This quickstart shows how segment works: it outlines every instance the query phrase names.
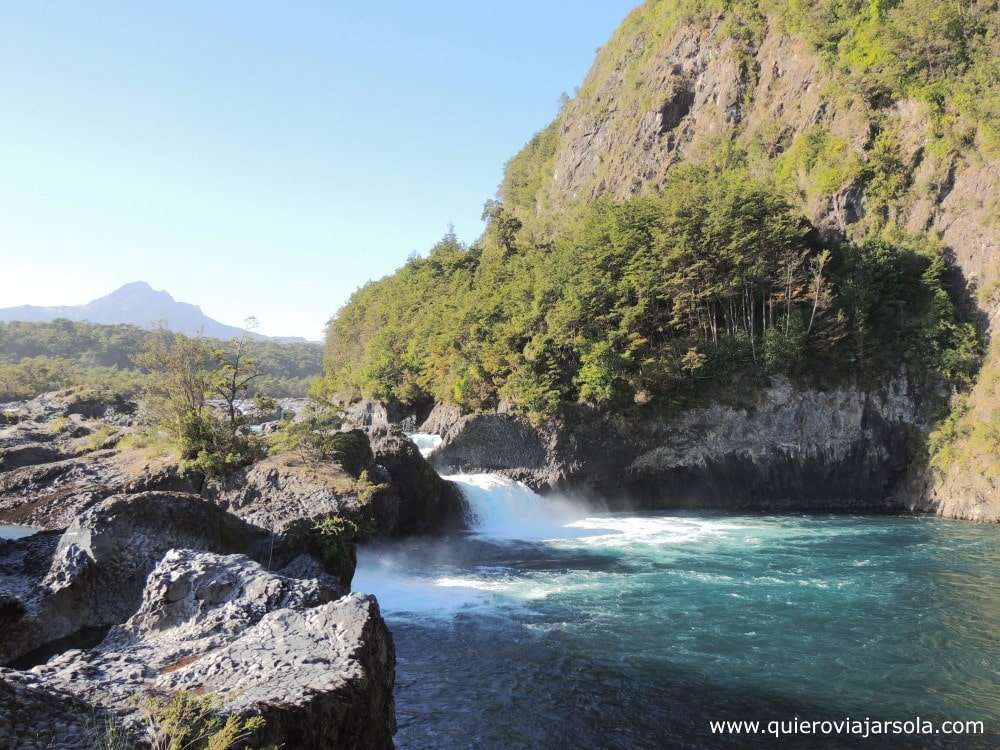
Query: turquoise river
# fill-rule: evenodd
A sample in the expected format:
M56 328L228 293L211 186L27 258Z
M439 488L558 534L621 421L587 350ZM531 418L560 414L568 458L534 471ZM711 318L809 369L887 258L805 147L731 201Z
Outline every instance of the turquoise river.
M367 547L361 551L354 589L376 594L394 634L398 661L396 692L399 748L851 748L912 747L997 748L1000 728L1000 527L921 517L598 512L558 498L540 498L524 486L491 475L457 476L476 516L473 531L446 537ZM772 736L767 728L790 729L792 721L917 721L933 732L862 737L854 734ZM761 721L761 735L712 734L710 721ZM944 735L939 728L943 721L982 721L986 734Z

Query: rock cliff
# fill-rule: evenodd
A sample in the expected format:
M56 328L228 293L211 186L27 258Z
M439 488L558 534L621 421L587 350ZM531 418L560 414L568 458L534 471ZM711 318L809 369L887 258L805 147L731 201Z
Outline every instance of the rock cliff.
M804 388L779 378L745 404L733 405L715 403L662 418L626 418L581 408L537 427L516 416L492 413L457 417L443 430L443 444L431 457L441 471L496 471L542 489L592 490L613 502L639 502L644 508L695 507L814 510L897 511L913 507L912 500L891 493L903 478L912 450L911 441L920 431L919 407L902 379L874 392L847 387L822 390Z

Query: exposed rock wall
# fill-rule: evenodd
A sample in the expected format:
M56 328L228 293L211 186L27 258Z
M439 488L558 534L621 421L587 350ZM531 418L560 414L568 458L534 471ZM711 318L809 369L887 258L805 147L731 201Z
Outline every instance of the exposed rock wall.
M551 232L575 205L604 196L619 199L661 186L678 163L697 162L726 141L746 150L753 170L774 173L796 144L821 133L838 151L827 174L838 174L839 184L819 185L809 165L787 169L791 196L826 238L862 239L889 224L939 240L958 269L952 281L966 316L994 332L1000 313L1000 234L997 230L1000 156L971 131L962 133L963 147L941 148L940 125L926 104L915 99L867 98L835 72L803 38L787 33L778 15L765 17L762 31L737 40L727 32L724 16L703 12L685 17L666 4L647 3L634 11L600 52L577 95L546 132L554 146L536 167L540 186L530 201L510 204L532 231ZM958 452L979 452L978 458L910 478L908 502L954 517L984 520L1000 518L1000 468L987 455L998 450L1000 438L976 441L973 435L1000 431L995 399L987 394L991 387L979 384L969 398L964 432L955 438ZM897 192L888 202L879 196L874 176L882 168L877 143L881 135L894 151ZM713 474L746 478L745 470L716 465ZM686 484L687 474L673 481ZM995 347L989 361L998 361Z
M920 427L918 406L902 379L874 392L844 387L823 391L798 387L778 378L745 406L715 404L687 411L668 419L627 419L581 410L536 428L516 416L492 414L459 417L444 431L444 442L432 459L442 471L494 471L542 488L592 489L613 501L637 501L646 507L702 507L780 509L889 511L906 509L907 499L892 496L892 491L903 476L913 448L911 440Z

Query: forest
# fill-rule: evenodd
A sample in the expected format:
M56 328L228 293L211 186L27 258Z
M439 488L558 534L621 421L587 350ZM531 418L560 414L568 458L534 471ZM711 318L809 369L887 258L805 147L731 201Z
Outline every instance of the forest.
M458 403L470 409L495 408L503 401L531 416L546 416L572 401L621 407L652 402L669 409L738 376L761 377L779 374L829 382L848 376L876 381L905 367L911 377L944 381L959 389L971 382L983 344L972 324L960 320L946 283L948 268L941 251L926 237L874 238L858 245L825 242L777 190L751 177L735 153L724 163L677 167L662 191L621 202L600 200L578 213L550 243L525 244L520 221L497 200L486 204L487 232L468 249L449 233L424 258L414 257L396 274L362 288L330 323L327 342L327 389L410 402L428 398Z
M507 163L498 195L484 206L485 233L468 247L450 233L422 257L415 254L397 273L361 288L328 324L323 387L329 391L415 402L430 399L457 403L468 409L510 408L538 419L553 414L566 403L669 409L779 374L819 385L850 379L873 383L902 375L946 396L969 389L986 349L982 326L970 318L946 250L934 234L908 228L898 219L917 201L936 202L947 187L948 164L997 152L999 66L996 3L833 0L716 0L706 3L665 0L641 4L599 52L596 64L574 97L563 96L558 116ZM821 121L788 136L758 120L735 127L730 137L701 140L659 182L624 191L632 153L606 153L588 180L569 194L553 183L560 140L574 122L631 133L662 102L646 101L661 44L685 24L709 29L716 43L728 42L747 88L741 107L748 107L759 74L753 56L769 28L803 41L836 86L823 91L830 108L858 101L863 127L853 142ZM903 98L927 111L926 143L919 152L932 168L917 180L890 113ZM850 189L861 195L862 216L837 236L811 223L818 209Z
M80 386L98 386L126 393L135 393L143 386L143 376L135 360L163 333L128 325L103 325L63 320L47 323L23 322L0 323L0 401L26 399L47 391ZM321 372L322 350L317 344L255 341L251 344L254 358L263 375L254 382L252 392L278 397L306 395L311 381ZM220 342L206 342L205 346L218 346Z

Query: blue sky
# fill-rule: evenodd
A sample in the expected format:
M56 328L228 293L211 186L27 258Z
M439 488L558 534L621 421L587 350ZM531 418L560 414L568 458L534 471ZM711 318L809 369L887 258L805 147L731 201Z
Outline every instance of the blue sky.
M0 304L80 304L132 280L144 280L230 324L255 314L264 333L320 337L324 323L359 285L396 269L413 250L426 251L452 224L465 242L479 236L481 204L495 193L504 162L556 113L558 96L579 86L595 53L637 0L610 0L568 4L554 0L508 0L500 4L460 2L191 2L0 2L0 91L4 104L0 125Z

